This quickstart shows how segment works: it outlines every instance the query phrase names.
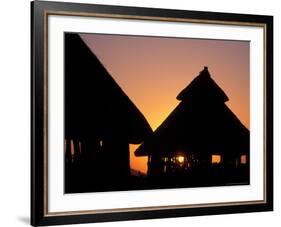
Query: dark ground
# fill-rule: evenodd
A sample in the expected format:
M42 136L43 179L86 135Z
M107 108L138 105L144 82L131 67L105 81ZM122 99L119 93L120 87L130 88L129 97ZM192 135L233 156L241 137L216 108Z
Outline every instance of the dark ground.
M248 167L238 169L235 172L224 169L218 167L213 169L199 172L194 172L190 171L189 174L174 176L157 176L152 177L146 176L129 176L125 178L119 178L116 176L101 177L93 175L91 177L87 177L80 174L75 174L75 171L68 171L69 175L65 178L65 193L73 193L94 192L117 191L142 190L160 189L179 188L202 187L218 186L241 185L247 185L250 183Z

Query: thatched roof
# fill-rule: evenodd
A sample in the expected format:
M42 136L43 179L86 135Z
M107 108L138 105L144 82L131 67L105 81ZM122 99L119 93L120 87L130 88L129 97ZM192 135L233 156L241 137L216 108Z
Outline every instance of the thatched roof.
M221 102L225 102L229 100L227 96L224 92L215 82L211 77L209 73L208 68L205 66L204 68L196 78L185 88L178 94L177 99L181 101L185 101L189 99L196 99L199 101L201 100L212 99L212 101Z
M201 153L212 152L229 152L234 155L238 152L249 152L249 131L239 120L235 115L227 106L224 102L228 99L224 92L211 78L206 68L178 95L178 99L182 100L161 125L155 130L154 134L141 145L135 152L135 156L145 156L151 154L166 154L184 150Z
M80 35L67 33L65 35L65 131L66 137L82 138L87 137L99 137L103 138L108 137L114 139L119 138L128 140L131 143L140 143L152 132L151 128L143 115L124 92L118 85L101 63L79 36Z

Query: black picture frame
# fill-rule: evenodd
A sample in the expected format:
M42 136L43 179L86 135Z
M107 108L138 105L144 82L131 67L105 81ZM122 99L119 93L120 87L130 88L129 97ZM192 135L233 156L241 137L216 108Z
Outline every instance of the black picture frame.
M87 4L35 1L31 3L31 122L31 222L32 226L98 222L130 220L175 217L237 213L246 212L269 211L273 211L273 17L271 16L208 12L132 7ZM265 167L264 172L266 179L264 187L266 192L263 202L257 203L258 202L231 205L223 204L216 206L207 206L209 205L190 207L167 207L164 209L135 209L130 211L100 212L95 213L87 212L77 213L73 212L63 213L48 213L46 193L47 183L46 178L47 158L46 160L48 124L46 117L48 113L46 98L48 97L46 76L47 72L47 53L48 43L46 39L48 30L46 18L50 15L67 15L69 14L79 16L96 14L103 17L128 18L147 20L163 20L168 21L172 20L183 21L191 20L195 23L204 22L218 24L237 24L241 23L251 27L254 24L260 24L264 26L265 30L265 77L265 125L264 129L265 135Z

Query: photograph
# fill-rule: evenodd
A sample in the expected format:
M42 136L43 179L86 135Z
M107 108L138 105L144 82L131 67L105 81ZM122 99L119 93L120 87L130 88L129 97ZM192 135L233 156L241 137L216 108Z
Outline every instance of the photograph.
M31 192L31 222L33 226L150 219L268 211L273 211L273 16L269 15L234 13L180 9L90 4L63 2L35 1L31 3Z
M151 36L86 33L64 32L64 152L64 185L64 193L73 193L140 190L187 188L222 186L250 185L250 42L243 40L228 40Z

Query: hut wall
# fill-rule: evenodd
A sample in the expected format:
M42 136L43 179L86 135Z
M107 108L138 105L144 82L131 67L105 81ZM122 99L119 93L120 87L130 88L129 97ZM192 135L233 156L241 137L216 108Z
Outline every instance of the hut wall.
M148 166L148 176L159 176L163 175L163 171L164 165L163 167L162 157L160 155L154 154L150 156Z
M101 148L102 156L101 161L103 166L102 170L104 171L106 175L120 178L127 177L130 175L130 170L129 149L129 142L123 139L104 139L102 145L102 150Z

